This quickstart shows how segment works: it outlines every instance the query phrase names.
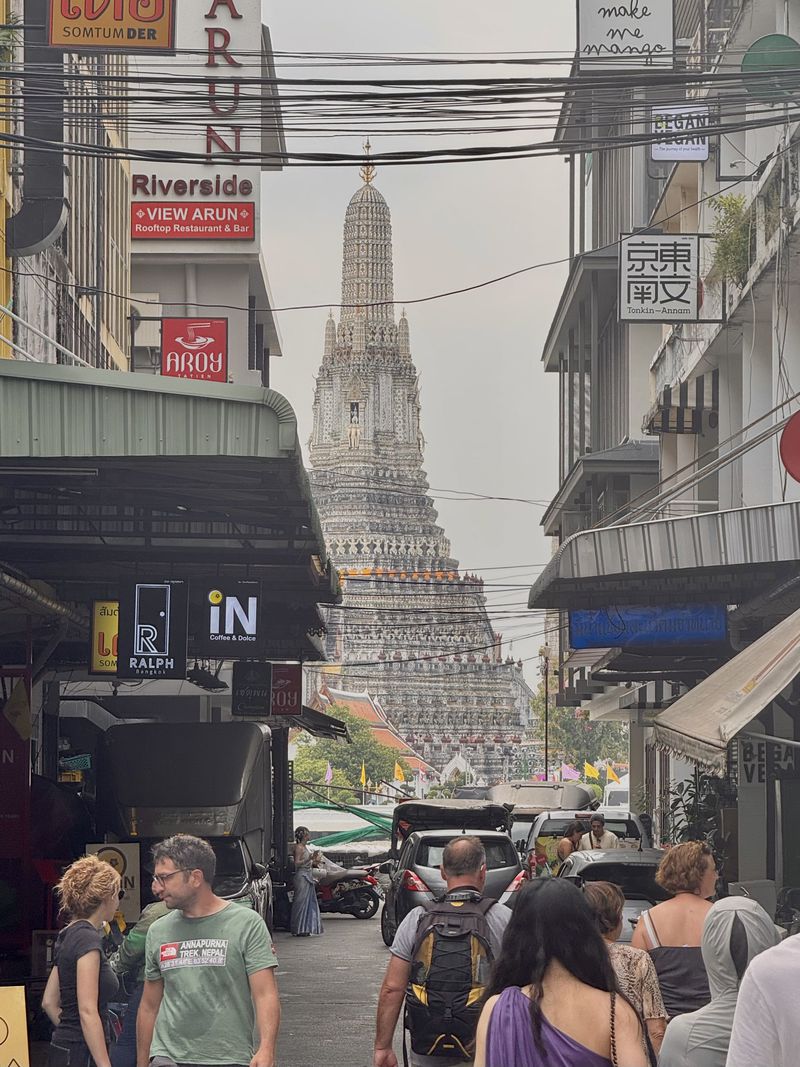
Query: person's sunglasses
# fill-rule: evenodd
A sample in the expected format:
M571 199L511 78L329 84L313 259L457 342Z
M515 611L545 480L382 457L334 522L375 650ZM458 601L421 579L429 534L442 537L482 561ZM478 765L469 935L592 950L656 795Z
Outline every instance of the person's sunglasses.
M191 868L180 868L162 875L156 874L153 875L152 881L159 885L160 887L164 888L167 882L178 873L186 872L192 870Z

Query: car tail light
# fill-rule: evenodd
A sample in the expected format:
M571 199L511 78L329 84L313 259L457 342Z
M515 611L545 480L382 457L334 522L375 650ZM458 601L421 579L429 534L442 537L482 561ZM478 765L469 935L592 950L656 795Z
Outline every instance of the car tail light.
M404 889L411 892L430 892L429 888L412 870L406 870L403 874L402 884Z
M520 890L523 884L528 878L525 871L520 871L520 872L509 885L506 892L512 893Z

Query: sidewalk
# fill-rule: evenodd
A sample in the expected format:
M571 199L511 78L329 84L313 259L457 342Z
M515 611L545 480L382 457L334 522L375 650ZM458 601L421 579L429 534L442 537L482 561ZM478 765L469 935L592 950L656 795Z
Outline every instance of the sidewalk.
M321 937L297 939L280 932L275 935L275 947L279 960L278 978L283 1013L277 1060L279 1067L371 1067L377 997L389 954L381 939L378 916L371 920L358 920L345 916L323 916L325 931ZM400 1064L402 1060L399 1028L395 1045Z

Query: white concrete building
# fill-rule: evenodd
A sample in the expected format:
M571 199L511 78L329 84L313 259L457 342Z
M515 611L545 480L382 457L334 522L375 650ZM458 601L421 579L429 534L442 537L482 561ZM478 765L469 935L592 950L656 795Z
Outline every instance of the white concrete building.
M800 2L744 0L684 4L676 0L676 66L686 71L685 84L646 88L640 73L610 108L607 90L577 87L565 101L558 135L570 151L573 186L573 267L544 352L545 368L559 371L562 382L561 487L543 522L560 547L531 592L530 606L563 612L561 703L588 706L592 719L621 718L631 722L631 796L641 795L667 832L674 782L692 774L710 796L730 875L772 896L777 885L800 885L795 810L798 793L800 619L791 616L800 606L800 485L787 472L778 449L782 430L800 400L800 309L797 262L800 197L800 131L775 68L790 44L767 36L781 34L800 41ZM619 284L630 231L650 236L698 234L698 278L685 301L696 298L697 314L662 322L627 322L620 309L631 293ZM608 148L614 135L652 140L651 108L709 108L709 159L652 160L650 143ZM743 57L760 40L762 73L740 73ZM723 628L705 629L714 615Z

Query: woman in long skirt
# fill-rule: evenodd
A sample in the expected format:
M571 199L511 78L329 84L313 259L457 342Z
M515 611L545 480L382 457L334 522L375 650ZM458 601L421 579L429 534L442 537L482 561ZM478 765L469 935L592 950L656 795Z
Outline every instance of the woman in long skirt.
M298 827L295 833L295 843L293 847L293 856L295 868L294 883L294 892L291 916L291 931L293 936L302 937L321 934L323 930L312 869L318 862L308 846L310 834L306 827Z

